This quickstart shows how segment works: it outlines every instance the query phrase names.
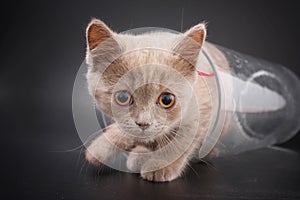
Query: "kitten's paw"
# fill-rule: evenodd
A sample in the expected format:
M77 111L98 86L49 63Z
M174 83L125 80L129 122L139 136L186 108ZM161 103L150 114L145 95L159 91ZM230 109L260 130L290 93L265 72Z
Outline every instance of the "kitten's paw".
M86 158L89 162L93 164L98 165L102 163L106 163L109 159L113 158L118 154L125 150L132 148L134 144L131 140L127 139L125 139L121 141L118 140L120 140L117 136L113 136L109 134L110 135L101 135L92 141L90 145L88 146L85 154Z
M171 181L179 177L181 173L181 170L177 169L176 166L172 165L172 164L167 166L166 165L167 165L166 161L151 159L150 158L143 166L141 172L141 177L144 179L149 180L147 181L162 182ZM159 170L160 166L166 166L165 168L160 169Z
M126 140L124 139L123 143L114 144L118 149L119 147L119 150L123 151L127 151L131 150L134 146L134 142L133 141L128 139Z
M92 164L97 166L101 165L101 162L96 158L87 150L85 152L85 157L88 162Z
M151 151L150 150L143 146L136 146L136 147L132 149L132 150L129 154L128 158L127 159L127 167L130 171L135 172L140 172L141 170L141 168L145 162L149 159L149 155L145 154Z

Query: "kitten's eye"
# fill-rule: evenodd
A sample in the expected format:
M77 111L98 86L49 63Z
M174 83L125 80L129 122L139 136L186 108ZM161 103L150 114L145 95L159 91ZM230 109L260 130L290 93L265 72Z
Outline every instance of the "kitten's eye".
M132 103L132 99L130 93L124 90L122 91L120 91L115 94L115 100L119 105L123 106L130 105L128 104Z
M158 101L159 105L163 108L167 109L172 107L175 103L175 96L173 94L169 93L162 93L159 98Z

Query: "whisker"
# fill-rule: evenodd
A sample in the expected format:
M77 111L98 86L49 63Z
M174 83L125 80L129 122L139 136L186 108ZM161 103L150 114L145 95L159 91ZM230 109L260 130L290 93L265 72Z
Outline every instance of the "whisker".
M80 150L76 163L76 169L78 167L81 156L83 148L83 145L82 148Z
M79 175L82 175L82 171L86 164L87 162L88 164L87 160L84 159L84 161L79 172Z
M187 166L197 175L198 178L199 176L199 175L195 169L187 162Z
M180 29L182 33L183 31L183 26L184 12L184 7L182 8L181 17L181 28Z
M65 153L72 152L78 150L83 147L93 139L95 135L99 134L99 135L103 133L103 131L107 129L110 126L106 127L92 134L87 138L85 142L84 142L80 145L71 149L61 150L48 151L48 152L57 153Z
M216 167L207 161L203 160L205 159L197 158L208 166L217 171L218 171Z

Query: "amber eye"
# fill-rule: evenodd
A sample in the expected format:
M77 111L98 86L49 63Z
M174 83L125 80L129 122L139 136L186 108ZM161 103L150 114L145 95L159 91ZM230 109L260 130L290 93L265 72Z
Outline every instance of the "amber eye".
M167 109L172 107L175 103L175 96L173 94L169 93L162 93L159 98L158 100L158 104L163 108Z
M130 104L131 102L132 104L132 99L130 93L124 90L122 91L120 91L115 94L115 100L117 103L118 104L122 106L125 106Z

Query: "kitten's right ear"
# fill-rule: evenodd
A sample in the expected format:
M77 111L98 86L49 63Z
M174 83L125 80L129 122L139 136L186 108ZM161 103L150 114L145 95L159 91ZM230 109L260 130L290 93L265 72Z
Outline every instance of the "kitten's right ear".
M120 45L116 39L118 34L112 31L105 23L100 20L96 19L92 19L87 28L86 35L87 44L86 59L87 64L91 66L93 70L103 70L113 62L117 58L121 55L122 49Z
M87 28L86 33L87 42L88 50L92 50L94 49L104 41L111 37L115 34L105 23L100 20L96 19L92 19Z

